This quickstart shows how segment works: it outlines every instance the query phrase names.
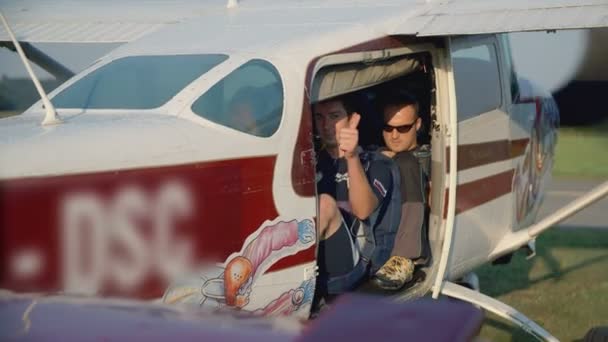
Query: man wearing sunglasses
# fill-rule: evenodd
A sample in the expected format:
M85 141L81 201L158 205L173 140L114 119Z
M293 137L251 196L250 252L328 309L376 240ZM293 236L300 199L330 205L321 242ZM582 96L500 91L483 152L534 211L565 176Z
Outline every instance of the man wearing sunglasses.
M360 283L367 275L370 259L365 248L359 249L356 235L363 226L375 229L384 222L392 196L393 162L388 158L375 158L359 148L359 133L357 128L361 116L355 112L352 99L344 96L323 101L313 105L313 114L316 131L319 136L322 147L318 154L317 169L317 191L319 195L319 236L318 257L319 273L317 289L322 296L335 295L352 289ZM390 245L380 258L371 257L372 261L379 260L376 270L387 260L390 253Z
M425 213L425 179L417 158L414 154L418 146L417 139L417 133L421 126L421 119L418 114L419 105L415 98L407 92L394 92L382 99L384 119L383 139L387 147L381 152L393 159L399 167L401 178L401 187L402 211L401 220L391 255L389 259L372 278L379 287L389 290L397 290L413 279L414 265L426 259L426 239L424 235Z

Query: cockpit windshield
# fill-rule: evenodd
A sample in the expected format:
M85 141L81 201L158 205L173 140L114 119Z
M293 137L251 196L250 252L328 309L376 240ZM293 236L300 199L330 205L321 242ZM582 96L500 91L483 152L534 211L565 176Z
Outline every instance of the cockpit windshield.
M163 105L190 83L200 76L227 59L228 55L218 54L207 54L203 55L174 55L152 56L134 56L117 59L88 74L56 95L52 100L53 104L59 108L108 109L153 109Z

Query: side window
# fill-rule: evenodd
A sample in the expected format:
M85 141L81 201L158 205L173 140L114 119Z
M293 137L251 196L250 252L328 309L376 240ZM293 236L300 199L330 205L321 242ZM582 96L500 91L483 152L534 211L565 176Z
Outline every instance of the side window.
M194 113L208 120L255 136L268 137L275 133L279 126L282 117L284 96L282 83L278 72L274 66L265 60L251 60L241 66L216 84L194 102L191 108Z
M493 44L484 44L471 47L462 48L457 50L452 53L453 66L457 99L458 120L462 121L492 110L500 107L501 103L501 90L497 56L495 48Z

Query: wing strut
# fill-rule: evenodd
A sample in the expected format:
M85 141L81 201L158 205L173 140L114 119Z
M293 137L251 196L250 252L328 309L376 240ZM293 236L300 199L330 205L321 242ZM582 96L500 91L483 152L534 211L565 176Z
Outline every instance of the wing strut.
M27 58L31 61L51 74L59 80L64 81L76 75L69 69L29 43L21 43L21 46ZM0 42L0 45L14 52L17 52L15 45L11 42Z
M0 12L0 18L1 18L6 30L10 37L19 55L39 94L43 102L46 112L42 125L47 125L58 124L62 122L57 113L54 107L50 101L47 95L33 71L21 46L15 36L2 12Z
M555 225L608 195L608 181L604 182L587 193L579 197L550 215L526 229L518 231L515 235L510 236L500 243L490 255L490 259L494 259L504 254L512 252L525 245L529 241Z
M564 220L597 201L608 195L608 181L606 181L584 195L576 199L561 209L528 228L529 237L535 237L539 235L544 231L556 224Z

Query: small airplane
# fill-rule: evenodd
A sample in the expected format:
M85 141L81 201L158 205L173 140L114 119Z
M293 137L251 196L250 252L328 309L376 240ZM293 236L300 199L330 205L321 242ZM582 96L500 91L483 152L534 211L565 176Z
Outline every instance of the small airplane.
M19 52L42 98L21 115L0 120L1 288L17 292L52 292L158 300L217 308L235 308L265 316L285 315L308 319L315 290L317 205L315 181L315 150L311 103L357 91L372 100L386 87L409 89L418 97L430 150L432 188L428 232L432 260L420 270L427 276L392 296L397 300L444 295L470 302L515 323L541 339L557 339L515 309L456 282L482 264L503 259L522 248L534 255L534 239L548 228L608 194L608 181L549 217L537 222L537 213L550 177L559 121L557 106L549 94L516 74L506 32L608 27L608 4L603 0L517 1L416 1L410 0L356 1L185 1L122 2L118 3L53 1L53 6L30 1L0 3L5 32L0 32L0 41ZM77 75L30 44L46 42L65 43L125 43ZM28 64L27 57L67 81L47 96ZM374 137L373 112L358 126L363 136Z

